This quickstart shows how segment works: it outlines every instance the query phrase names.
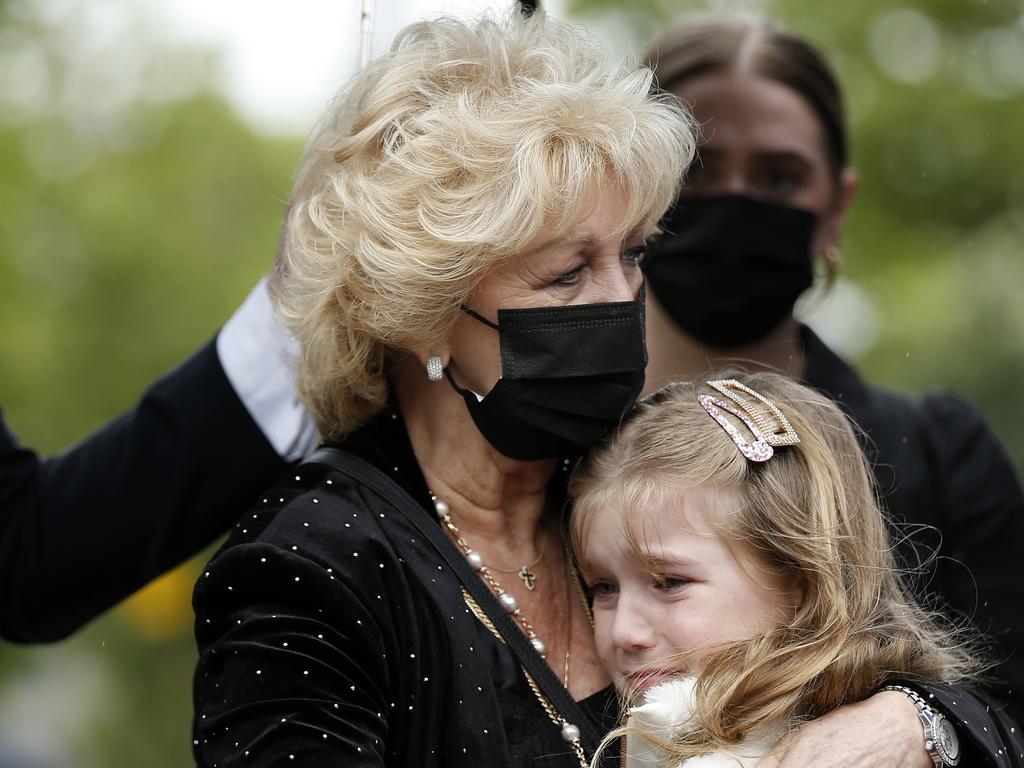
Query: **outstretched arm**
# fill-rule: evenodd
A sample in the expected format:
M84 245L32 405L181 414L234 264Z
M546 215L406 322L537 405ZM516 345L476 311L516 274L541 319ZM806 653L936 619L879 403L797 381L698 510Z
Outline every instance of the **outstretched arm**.
M298 459L316 440L307 415L296 403L287 366L282 361L288 343L273 334L265 286L261 283L217 338L148 389L137 406L59 456L42 460L32 451L19 445L0 417L0 637L17 642L48 642L62 639L157 576L189 557L224 532L260 491L269 485L291 460Z

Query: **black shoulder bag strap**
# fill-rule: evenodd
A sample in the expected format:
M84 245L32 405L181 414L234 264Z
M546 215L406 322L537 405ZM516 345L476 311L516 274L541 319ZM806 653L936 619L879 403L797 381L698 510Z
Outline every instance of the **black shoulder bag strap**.
M528 674L532 677L545 697L566 720L579 728L581 743L589 753L593 753L602 737L588 715L575 701L544 661L538 656L518 625L501 606L496 597L475 572L452 540L397 483L365 460L334 447L322 446L307 458L306 463L320 464L343 474L368 487L406 517L441 556L476 602L481 607Z

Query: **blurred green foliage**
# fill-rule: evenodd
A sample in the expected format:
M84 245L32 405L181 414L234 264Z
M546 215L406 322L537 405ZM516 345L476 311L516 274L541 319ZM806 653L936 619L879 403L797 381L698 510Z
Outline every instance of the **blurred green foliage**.
M282 211L303 140L270 138L251 131L209 87L216 62L204 51L165 50L151 44L144 29L131 29L104 49L74 53L74 16L57 23L25 2L0 3L0 407L21 438L46 454L79 439L133 403L147 384L210 338L272 261ZM830 52L849 91L856 165L862 177L862 190L844 239L849 278L871 298L879 334L859 363L871 379L907 389L948 388L960 391L981 407L1020 463L1024 455L1024 413L1015 396L1024 371L1024 261L1017 256L1024 228L1024 25L1020 3L1003 0L861 0L854 4L777 0L756 6L812 37ZM62 766L97 768L144 765L159 768L190 765L190 689L194 657L188 601L195 563L166 578L69 641L43 650L0 645L0 748L11 745ZM572 0L571 12L614 33L620 46L641 50L652 35L681 12L737 5L640 0Z
M161 48L139 28L97 50L75 50L76 16L72 12L58 23L29 7L0 6L0 408L20 438L43 453L53 453L83 437L134 403L147 385L211 338L272 262L282 215L303 138L269 138L249 129L211 88L215 63L207 52ZM49 648L23 649L0 643L0 765L14 764L4 750L44 760L45 766L81 768L166 767L191 765L191 677L195 662L190 601L196 563L164 579L67 642Z

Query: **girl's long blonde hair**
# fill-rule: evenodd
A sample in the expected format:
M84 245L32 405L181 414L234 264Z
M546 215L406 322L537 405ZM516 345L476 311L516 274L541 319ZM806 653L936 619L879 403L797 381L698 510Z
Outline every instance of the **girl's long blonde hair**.
M666 487L736 490L740 508L721 522L723 538L749 551L784 583L794 584L802 599L789 621L765 633L731 645L706 657L698 678L694 727L664 746L672 762L735 744L754 728L816 717L869 695L888 680L955 683L976 678L981 670L968 635L915 603L896 566L884 516L876 499L869 467L849 421L831 400L788 378L774 373L726 373L712 378L734 378L776 403L801 439L797 445L780 448L764 464L746 460L730 437L697 402L699 392L720 396L703 385L673 383L637 404L618 430L593 451L574 473L571 484L573 545L578 554L585 555L595 510L620 509L629 542L644 536L631 528L630 511L640 509ZM739 420L731 419L741 431L750 434Z

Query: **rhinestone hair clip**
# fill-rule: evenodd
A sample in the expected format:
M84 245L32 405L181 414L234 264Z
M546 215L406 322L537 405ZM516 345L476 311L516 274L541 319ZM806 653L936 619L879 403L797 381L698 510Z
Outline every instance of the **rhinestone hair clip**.
M706 381L708 386L720 393L731 402L726 401L709 394L697 394L697 401L727 433L745 457L754 462L765 462L774 455L774 448L798 444L800 439L782 412L774 403L752 389L734 379ZM747 440L725 415L723 411L731 414L743 422L755 438L752 442ZM759 408L754 401L764 406Z

